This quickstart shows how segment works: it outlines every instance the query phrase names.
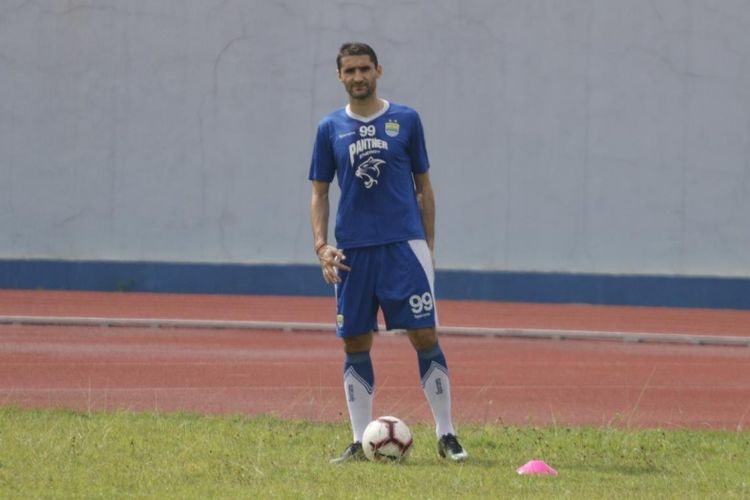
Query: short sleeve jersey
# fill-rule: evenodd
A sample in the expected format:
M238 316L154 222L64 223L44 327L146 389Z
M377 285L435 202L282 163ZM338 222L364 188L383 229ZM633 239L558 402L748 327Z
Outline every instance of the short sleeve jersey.
M352 114L348 107L336 111L323 118L318 127L309 174L309 180L331 182L336 176L341 193L336 217L335 232L337 246L344 249L378 245L413 239L425 238L412 175L427 172L429 166L422 126L418 113L410 108L385 101L383 109L376 115L367 118Z

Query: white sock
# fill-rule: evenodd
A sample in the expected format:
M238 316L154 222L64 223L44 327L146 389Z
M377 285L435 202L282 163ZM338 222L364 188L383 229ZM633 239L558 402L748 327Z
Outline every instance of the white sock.
M423 390L432 412L436 426L436 433L438 437L448 434L456 434L452 423L450 384L447 369L432 361L431 366L426 375L422 380Z
M347 362L344 374L344 387L353 435L353 441L360 443L365 429L372 419L373 385L372 366L369 357L369 353L358 353L347 357ZM356 368L365 373L360 374Z

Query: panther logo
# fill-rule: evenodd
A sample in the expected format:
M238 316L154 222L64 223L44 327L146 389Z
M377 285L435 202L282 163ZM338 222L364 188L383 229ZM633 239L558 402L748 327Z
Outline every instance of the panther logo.
M366 188L369 189L378 183L378 179L380 175L380 166L387 163L383 160L370 157L365 161L356 167L355 176L363 180Z

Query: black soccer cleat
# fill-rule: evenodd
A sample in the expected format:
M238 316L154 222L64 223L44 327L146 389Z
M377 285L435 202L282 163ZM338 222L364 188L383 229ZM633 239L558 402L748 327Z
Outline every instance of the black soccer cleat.
M447 458L454 462L464 462L468 457L468 453L463 448L454 434L445 434L438 441L438 453L443 458Z
M366 461L367 459L364 453L361 442L354 442L349 444L340 457L330 460L330 464L340 464L353 461Z

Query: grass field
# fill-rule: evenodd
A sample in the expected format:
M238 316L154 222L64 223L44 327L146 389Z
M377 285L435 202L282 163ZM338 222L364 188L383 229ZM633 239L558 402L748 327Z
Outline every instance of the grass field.
M459 431L471 457L464 465L446 463L437 457L433 428L414 424L415 448L405 464L357 463L334 467L327 462L349 442L348 424L325 424L285 421L269 417L256 418L120 412L87 414L62 411L32 411L0 407L0 498L477 498L750 498L750 433L669 430L627 430L611 428L464 426ZM514 469L531 459L543 459L559 471L558 477L518 476Z

